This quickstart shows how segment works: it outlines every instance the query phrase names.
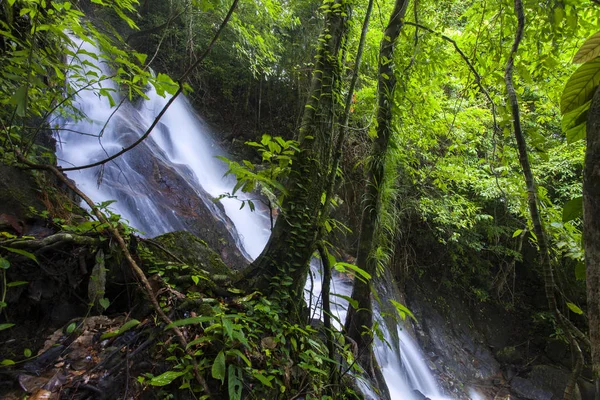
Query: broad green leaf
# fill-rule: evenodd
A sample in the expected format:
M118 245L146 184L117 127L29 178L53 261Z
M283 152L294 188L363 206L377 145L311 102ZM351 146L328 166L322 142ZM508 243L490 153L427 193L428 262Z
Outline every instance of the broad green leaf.
M575 142L581 140L585 139L586 135L586 123L583 123L570 129L565 132L566 133L567 143L570 144Z
M568 143L572 143L585 137L585 133L588 111L592 100L586 102L573 110L563 115L561 122L561 128L567 138Z
M241 400L243 387L242 384L242 376L241 369L234 365L228 365L228 386L229 400Z
M16 325L13 323L2 323L4 324L0 324L0 331L8 329Z
M591 99L595 90L600 82L600 59L596 59L582 65L569 79L562 94L560 104L560 108L563 115L573 110L582 105Z
M569 309L573 312L577 314L582 315L583 313L583 311L576 305L572 303L568 302L566 303Z
M105 310L110 306L110 301L106 298L102 298L98 300L99 305Z
M233 337L233 323L228 319L222 319L222 324L225 332L230 339L234 338Z
M586 40L580 48L576 54L573 59L573 63L579 64L585 63L594 59L600 54L600 32L597 32Z
M358 301L355 300L348 296L335 293L331 293L333 296L341 298L347 301L349 301L348 302L352 308L357 309L358 307Z
M254 372L253 373L254 378L258 379L262 384L270 388L273 388L273 386L270 380L274 378L271 375L269 378L265 377L262 373L258 373Z
M406 307L398 302L394 301L395 300L390 300L390 301L395 307L401 318L404 320L406 319L406 315L410 316L414 321L418 321L417 320L413 313Z
M15 362L13 360L9 359L5 359L0 362L0 365L5 366L10 366L15 365Z
M69 324L66 329L66 333L69 334L70 334L76 329L77 325L74 321L73 323Z
M1 246L4 249L10 252L24 256L39 264L35 256L31 253L21 249L17 249L9 247Z
M6 259L2 257L0 257L0 269L8 269L10 266L10 262Z
M155 386L165 386L169 384L179 377L185 374L187 372L185 371L168 371L158 376L154 377L149 381L150 385Z
M27 107L27 101L28 89L27 85L23 85L18 88L13 95L10 100L10 104L16 105L16 114L21 117L25 116L25 114Z
M515 230L515 231L512 236L514 238L520 236L523 231L523 229L519 229Z
M233 355L238 356L245 362L248 367L250 367L252 366L251 362L240 350L236 349L231 349L233 350L228 350L228 355Z
M371 275L362 269L357 266L353 264L342 262L337 262L334 266L335 269L340 272L347 272L346 269L348 269L356 273L366 280L370 280L371 279Z
M31 349L27 348L25 348L24 351L24 356L27 358L31 357L32 353Z
M212 376L213 378L221 380L222 383L224 383L225 375L225 371L226 367L225 362L225 356L223 351L222 352L221 350L215 359L211 370Z
M579 262L575 267L575 276L577 280L579 280L584 281L586 278L586 266L584 262Z
M563 207L562 218L563 222L568 222L572 220L583 216L583 206L582 197L578 197L568 201Z

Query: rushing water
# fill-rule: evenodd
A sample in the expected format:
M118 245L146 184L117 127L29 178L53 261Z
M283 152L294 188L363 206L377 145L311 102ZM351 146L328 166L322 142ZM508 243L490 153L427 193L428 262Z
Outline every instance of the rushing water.
M135 105L125 101L115 110L105 98L100 98L91 91L82 91L76 99L76 105L87 117L79 122L58 119L58 157L61 166L84 165L104 158L119 151L141 136L167 101L152 91L147 93L150 99ZM179 97L170 107L158 125L144 143L148 148L151 156L159 159L182 177L191 186L215 215L220 215L223 211L209 199L230 191L235 182L223 177L226 167L215 156L224 154L211 137L208 128L195 113L185 98ZM75 180L78 186L96 202L116 200L110 207L130 221L131 225L151 236L185 228L175 215L161 206L159 189L146 181L148 164L136 158L133 153L119 158L101 169L94 168L68 173L69 178ZM443 398L416 342L398 325L399 343L395 346L388 328L382 323L383 335L390 346L376 339L375 352L393 400L414 400L413 390L416 389L432 399ZM233 223L238 234L240 245L250 258L258 257L269 237L268 218L264 213L250 212L247 207L239 210L239 201L224 198L221 202L227 216ZM322 289L318 265L315 260L311 269L313 273L312 294L313 311L318 318L321 314L318 300ZM349 297L352 286L347 277L335 275L332 281L332 292ZM346 316L347 302L332 294L333 312L338 318L333 323L339 328ZM103 65L82 54L79 58L95 64L105 76L110 74ZM363 383L365 395L375 397L374 393ZM94 86L114 87L113 83L107 81ZM90 52L97 51L91 46L83 43L83 48ZM123 100L114 95L117 105Z

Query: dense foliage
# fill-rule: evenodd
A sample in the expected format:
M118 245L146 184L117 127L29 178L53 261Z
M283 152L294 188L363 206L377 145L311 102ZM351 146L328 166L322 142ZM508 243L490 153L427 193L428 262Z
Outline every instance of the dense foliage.
M363 20L367 14L367 1L242 1L231 15L230 3L209 0L81 1L11 0L0 3L1 163L52 170L55 160L41 134L59 118L86 118L82 111L73 107L76 94L87 89L111 99L113 91L122 91L131 102L145 97L150 84L158 94L171 95L185 87L195 105L211 120L230 131L222 138L251 160L226 162L239 182L231 194L261 190L268 204L289 226L274 228L275 239L245 277L266 296L249 294L239 299L246 313L234 313L226 303L213 306L209 316L179 319L173 327L212 323L188 345L199 347L195 352L164 344L164 353L186 353L166 375L139 377L142 386L180 378L187 389L197 374L229 383L229 398L240 398L246 380L262 384L265 390L322 395L332 392L323 389L338 365L324 343L333 341L331 330L321 342L314 341L301 307L292 307L307 275L307 260L319 248L337 248L337 254L357 254L365 203L373 217L366 255L348 268L358 275L375 276L388 269L402 282L433 280L474 302L494 302L531 320L531 330L546 337L570 338L569 328L528 296L544 291L543 253L530 210L531 200L538 205L559 295L557 307L576 331L586 332L585 256L583 248L581 202L587 113L600 80L599 5L592 1L526 1L524 34L518 53L510 53L518 27L513 1L450 1L376 2L359 68L355 70ZM522 175L523 153L513 138L515 115L507 95L505 68L514 55L514 83L528 158L537 184L533 201ZM6 305L6 273L15 250L4 245L0 262L4 280L0 293L0 312ZM72 61L84 55L104 62L110 74ZM233 16L205 60L203 54L226 15ZM397 21L398 37L385 36L399 4L407 15ZM113 221L101 234L130 236L130 231ZM345 356L338 364L353 363L348 344L337 336L335 341ZM265 337L279 344L276 362L269 361ZM205 354L202 342L218 343L221 350ZM96 44L101 54L89 54L80 43ZM241 135L259 154L238 146ZM289 359L303 371L295 373L283 360ZM290 312L290 321L278 321L278 314ZM351 103L349 118L343 118L347 98ZM198 357L200 365L185 362L185 357ZM348 89L354 74L357 78L355 90Z

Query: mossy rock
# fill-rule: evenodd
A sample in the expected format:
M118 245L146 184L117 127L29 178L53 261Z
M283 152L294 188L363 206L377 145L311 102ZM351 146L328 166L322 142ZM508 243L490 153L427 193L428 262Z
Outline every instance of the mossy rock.
M139 254L142 258L149 274L157 273L164 280L174 285L177 290L184 293L195 292L199 293L203 296L209 294L224 296L231 294L226 290L237 278L237 273L229 268L215 251L210 248L208 244L191 233L184 231L176 231L159 236L148 242L143 242Z
M212 275L224 275L229 276L233 273L217 253L210 248L206 242L200 239L191 233L184 231L177 231L158 236L152 240L159 243L172 254L185 263L189 265L198 267L208 272ZM172 256L159 249L156 251L152 252L166 261L174 261Z
M0 214L4 214L11 215L19 219L25 220L35 217L35 213L32 213L32 210L39 212L46 209L39 199L39 188L35 179L30 172L14 167L0 164Z

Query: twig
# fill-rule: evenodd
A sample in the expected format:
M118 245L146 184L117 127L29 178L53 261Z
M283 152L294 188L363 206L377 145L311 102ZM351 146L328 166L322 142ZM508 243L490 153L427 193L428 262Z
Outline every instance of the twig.
M91 168L102 165L120 156L134 148L147 138L159 122L168 109L175 100L183 91L183 83L197 66L198 67L211 50L214 44L227 24L238 4L239 0L234 0L226 16L215 35L205 50L196 62L189 67L178 80L178 89L161 110L150 126L140 138L130 145L113 155L97 162L77 167L61 168L62 171L71 171Z

